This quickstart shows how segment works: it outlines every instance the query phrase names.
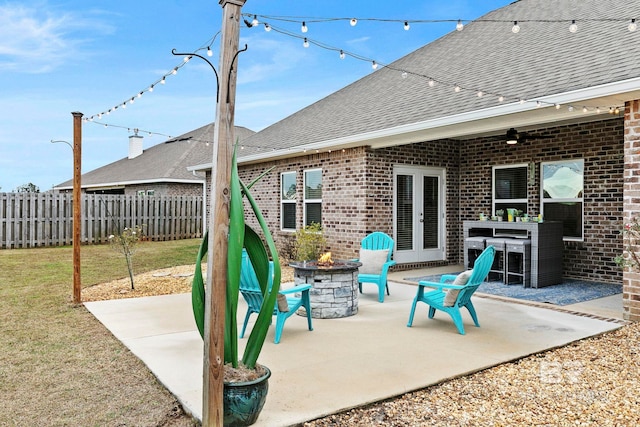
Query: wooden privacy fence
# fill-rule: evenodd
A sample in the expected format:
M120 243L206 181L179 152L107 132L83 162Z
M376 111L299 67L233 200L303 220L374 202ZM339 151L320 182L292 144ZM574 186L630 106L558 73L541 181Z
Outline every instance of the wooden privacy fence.
M92 244L105 243L111 234L117 234L126 227L140 225L144 227L146 237L150 240L173 240L202 237L204 206L202 196L139 196L82 194L82 243ZM73 230L72 224L73 208L72 194L52 193L0 193L0 248L22 248L42 246L60 246L72 244Z

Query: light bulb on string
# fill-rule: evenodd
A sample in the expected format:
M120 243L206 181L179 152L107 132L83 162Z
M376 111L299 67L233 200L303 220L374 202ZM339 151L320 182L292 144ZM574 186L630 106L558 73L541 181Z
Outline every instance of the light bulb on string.
M131 104L133 104L135 102L134 97L132 97L129 102Z
M309 46L309 42L307 38L304 38L303 45L303 47L308 48Z
M498 98L498 102L500 102L500 103L504 101L504 96L500 95Z
M187 56L183 58L184 63L185 63L189 62L191 58L191 56Z
M301 29L302 33L306 33L308 32L308 28L305 21L303 21L302 24Z
M150 92L153 92L154 88L154 84L153 84L149 87L148 91Z
M340 59L345 59L345 54L343 50L340 50L340 54L339 55Z
M464 24L460 21L462 20L458 20L457 24L456 25L456 30L458 31L462 31L464 27Z
M355 27L357 23L357 19L356 18L352 18L350 21L350 25L353 27L354 25Z
M620 111L618 107L615 107L614 112L614 114L619 114Z
M271 31L271 27L270 25L265 23L264 26L266 32L270 32Z
M570 105L568 107L568 111L571 112L575 111L574 110L574 107Z
M599 107L596 107L595 111L598 115L601 111Z
M456 84L454 87L454 92L456 92L457 93L461 91L461 87L460 86Z
M139 98L141 98L143 94L143 92L139 92L137 96Z
M253 25L251 26L256 26L260 23L259 22L257 18L257 15L254 15L254 17L251 24Z
M477 95L479 98L483 97L484 94L483 91L479 91L478 90Z
M557 110L561 108L561 105L560 104L556 104L554 105Z
M208 46L207 49L207 56L212 57L213 53L210 46Z
M122 105L122 108L125 109L126 109L126 103L125 101Z
M631 19L631 21L628 26L628 30L631 32L635 32L637 30L637 26L636 21L635 19Z
M583 113L587 113L588 111L587 107L585 106L583 106L582 111Z
M166 84L166 76L163 76L163 77L160 82L162 84Z
M569 27L569 31L572 33L576 33L578 31L578 27L575 20L572 20L572 22L570 26Z
M514 24L511 31L515 34L516 34L520 32L520 27L517 22L518 21L514 21Z
M378 68L378 65L375 60L373 61L372 62L372 69L375 70Z
M407 31L410 29L410 25L408 21L405 21L404 24L404 30Z
M401 75L403 79L406 79L408 77L408 73L405 71L403 71Z
M177 67L173 69L171 73L172 75L176 75L178 71L178 68Z
M429 87L434 87L435 85L435 81L433 79L429 79L428 84Z
M539 108L542 106L542 103L539 101L536 102L536 107Z

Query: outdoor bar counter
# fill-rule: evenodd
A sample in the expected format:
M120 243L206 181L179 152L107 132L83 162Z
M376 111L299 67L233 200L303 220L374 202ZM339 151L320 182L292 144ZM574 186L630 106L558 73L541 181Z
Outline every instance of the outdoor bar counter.
M562 283L562 267L564 246L563 241L563 227L561 222L554 221L546 222L511 222L486 220L488 221L463 221L464 242L467 238L476 236L497 237L526 238L530 239L531 247L530 285L533 289ZM464 250L464 265L468 266L468 252Z

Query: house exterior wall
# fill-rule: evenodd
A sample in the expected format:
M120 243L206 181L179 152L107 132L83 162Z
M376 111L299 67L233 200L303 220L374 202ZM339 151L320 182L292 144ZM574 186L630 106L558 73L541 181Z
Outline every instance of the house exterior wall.
M492 196L492 166L534 162L535 179L528 184L528 198L529 214L540 213L540 162L584 158L584 241L566 241L563 260L563 276L588 280L620 284L622 280L622 273L613 260L622 250L622 239L618 231L621 227L623 214L624 122L619 116L608 120L541 129L531 133L544 133L554 135L551 139L530 140L513 145L493 139L478 139L464 142L460 165L460 203L462 220L477 220L479 212L490 213Z
M447 263L463 263L462 224L464 220L476 220L479 212L490 213L492 197L492 166L534 162L534 179L528 183L528 202L530 214L537 214L540 210L540 162L584 158L584 241L566 241L563 262L564 276L618 284L622 281L622 273L613 260L622 250L622 238L619 232L623 218L624 121L616 117L602 121L541 129L534 133L548 133L554 135L552 139L529 140L510 147L498 138L485 138L463 141L441 140L377 149L364 147L320 153L252 165L240 165L240 176L246 184L270 167L275 168L253 187L252 192L265 216L282 255L290 251L295 233L280 230L280 173L297 171L297 228L303 224L303 171L322 167L323 174L322 219L329 250L338 258L352 258L357 256L361 239L373 230L393 234L393 165L441 167L446 168L447 192L446 217ZM443 263L433 262L400 265L396 268L411 268ZM210 186L210 172L206 179ZM248 223L257 226L251 218Z
M624 149L625 160L624 181L624 223L628 224L640 215L640 100L635 100L626 104L624 122L625 120ZM628 268L624 270L623 288L623 316L625 320L640 321L640 272ZM635 246L636 242L631 242L628 236L625 236L625 247L630 244Z
M154 191L154 195L171 196L203 196L203 187L202 183L196 183L192 184L186 183L150 183L146 184L128 185L125 188L125 195L137 195L138 191L144 191L146 195L149 190Z

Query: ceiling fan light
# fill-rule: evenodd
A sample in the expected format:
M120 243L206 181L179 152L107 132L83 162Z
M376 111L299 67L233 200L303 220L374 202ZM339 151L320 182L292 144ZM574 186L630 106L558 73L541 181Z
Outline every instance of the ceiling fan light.
M513 128L511 128L507 131L506 136L506 143L509 145L514 145L518 143L518 135L517 131Z

